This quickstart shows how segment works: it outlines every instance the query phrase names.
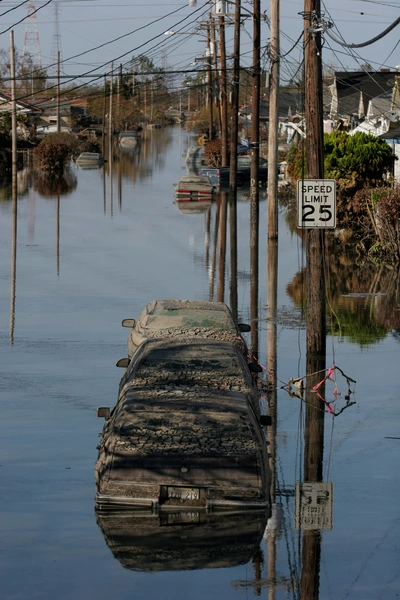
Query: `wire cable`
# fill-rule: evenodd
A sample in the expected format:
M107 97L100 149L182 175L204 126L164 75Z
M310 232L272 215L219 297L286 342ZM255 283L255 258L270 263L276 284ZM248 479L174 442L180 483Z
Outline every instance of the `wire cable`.
M358 44L348 44L339 40L328 30L325 31L325 34L329 36L335 42L344 47L351 48L360 48L365 47L372 44L386 36L389 33L400 23L400 16L385 30L380 34L371 39L366 42Z

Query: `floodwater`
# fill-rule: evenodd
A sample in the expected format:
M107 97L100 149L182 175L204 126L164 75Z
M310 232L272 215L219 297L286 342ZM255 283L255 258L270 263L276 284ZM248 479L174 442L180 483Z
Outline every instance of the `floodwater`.
M147 132L136 153L119 155L99 169L82 170L73 165L69 177L57 189L27 172L19 173L17 211L13 211L9 186L1 188L0 213L1 334L0 505L0 595L2 600L153 599L176 600L262 598L279 599L387 600L400 597L400 399L399 395L400 321L399 272L366 264L357 264L332 249L327 276L329 333L327 339L326 367L334 367L325 386L323 476L318 489L304 480L306 401L291 380L306 376L305 323L301 309L304 297L304 250L287 211L280 209L276 316L268 314L267 281L267 202L260 198L259 284L257 306L252 306L249 245L250 201L241 193L237 206L237 281L231 282L232 265L228 245L224 279L220 275L220 248L215 232L220 203L215 202L208 213L186 214L173 203L173 185L186 171L182 154L196 139L178 128ZM238 316L243 323L252 320L260 363L267 365L271 325L276 336L276 429L271 430L270 451L275 470L272 515L212 516L206 521L171 524L141 514L96 519L94 508L94 466L103 420L96 418L96 407L114 405L122 372L114 363L126 354L127 329L120 327L122 318L136 317L147 302L155 298L222 299L230 305L232 284L236 284ZM295 501L301 482L305 502Z

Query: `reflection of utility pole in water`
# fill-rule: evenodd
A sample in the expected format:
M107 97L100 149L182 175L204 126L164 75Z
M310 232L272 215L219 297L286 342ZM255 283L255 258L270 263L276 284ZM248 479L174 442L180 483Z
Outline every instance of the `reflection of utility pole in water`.
M210 242L211 220L211 206L210 208L206 214L206 223L205 242L206 258L205 256L206 267L206 271L208 274L209 268L209 264Z
M104 166L103 165L102 172L103 190L103 210L104 216L106 213L106 170Z
M210 281L209 300L212 301L214 300L214 291L215 277L216 263L217 249L218 235L219 225L220 205L220 201L217 199L215 220L214 229L213 252L211 265L210 276L209 274Z
M57 194L56 207L56 266L57 276L59 276L60 270L60 251L59 253L60 247L60 194Z
M252 221L250 225L252 240L252 246L250 250L250 309L251 331L251 351L253 356L258 360L259 339L258 332L258 321L259 317L258 310L258 299L259 277L259 266L258 253L259 241L258 218L256 226ZM257 214L258 212L258 203L257 205Z
M268 578L271 583L269 590L269 600L274 600L276 596L276 541L279 533L278 529L276 496L277 482L276 458L277 452L276 438L277 430L277 293L278 271L278 244L276 238L268 237L267 308L267 374L268 404L268 413L271 418L271 424L268 428L269 456L269 462L271 470L271 478L270 495L272 511L272 515L267 527L266 533L268 548Z
M118 187L117 185L118 192L117 190L118 196L118 203L120 211L122 208L122 171L121 160L118 160L117 175Z
M218 275L218 292L217 297L219 302L224 302L225 290L225 276L226 254L226 246L227 238L226 234L227 226L227 194L223 192L220 195L220 204L219 227L219 252Z
M237 265L237 205L236 188L234 191L229 193L229 213L230 235L230 306L234 317L237 322L238 318L238 288Z

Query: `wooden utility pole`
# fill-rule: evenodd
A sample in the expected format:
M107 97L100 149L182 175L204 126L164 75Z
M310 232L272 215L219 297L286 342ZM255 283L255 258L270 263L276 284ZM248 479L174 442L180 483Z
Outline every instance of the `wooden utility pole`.
M238 313L237 272L237 179L236 175L237 171L238 120L239 104L240 64L240 20L241 0L235 0L234 35L233 71L232 84L231 125L230 173L229 215L230 229L230 262L231 270L230 293L230 303L235 319L237 319Z
M104 74L104 87L103 100L102 121L102 153L104 157L105 155L105 146L106 118L106 74Z
M225 21L224 16L220 16L219 19L220 53L220 71L221 75L220 77L221 87L220 85L221 93L220 103L221 115L221 124L222 128L221 135L221 156L222 166L224 167L228 165L228 137L227 106L227 95L226 72L226 54L225 31Z
M215 21L210 12L210 33L211 35L209 49L210 56L209 61L210 75L209 79L210 83L210 103L211 101L210 111L211 119L213 114L214 98L217 111L217 115L219 131L221 136L221 116L220 107L218 74L218 56L215 29ZM211 79L212 72L211 68L212 60L215 75L213 79ZM211 136L209 139L213 139Z
M57 133L60 133L61 129L60 117L61 119L60 110L60 51L58 51L57 56L57 97L56 101L57 105L56 104L57 120Z
M278 134L279 114L278 110L279 104L279 60L280 50L279 27L279 4L280 0L270 0L270 50L269 105L268 149L268 239L276 240L278 237Z
M113 62L111 62L110 67L110 87L109 110L109 125L108 129L109 139L109 154L108 159L110 163L110 174L111 172L112 154L113 132Z
M306 150L306 173L308 179L324 179L323 116L322 89L321 33L318 27L318 21L320 17L320 0L305 0L304 19L305 23L304 36L304 51L305 69L304 86L305 90ZM307 263L306 296L307 314L306 318L307 332L306 338L307 364L307 379L311 383L312 378L309 374L325 369L326 357L326 297L323 264L325 248L325 229L308 229L306 239L306 259ZM315 393L310 396L321 409L320 402Z
M10 60L11 98L11 102L12 144L12 185L14 185L14 178L16 184L17 162L17 132L16 109L16 94L15 71L15 56L14 35L12 29L10 32Z
M252 340L253 354L258 348L258 329L256 321L258 321L258 301L259 261L258 257L259 251L259 189L258 185L259 173L259 126L260 104L260 0L254 0L253 7L253 63L252 68L253 72L252 83L252 117L251 140L250 198L250 307L252 326Z
M207 65L208 83L207 90L207 94L208 114L209 118L208 133L208 138L210 141L214 139L214 123L213 106L214 102L213 95L213 81L211 64L213 57L211 56L212 50L212 47L215 55L215 44L211 46L211 39L210 41L211 34L210 25L207 28L207 46L208 50ZM215 38L215 30L214 32L214 40Z
M322 482L322 473L323 457L325 404L312 387L325 378L326 360L326 298L324 277L325 229L308 229L306 239L306 303L307 307L306 322L306 406L305 429L304 482ZM305 142L306 152L306 178L316 180L324 178L323 116L322 91L321 29L320 25L321 13L321 0L304 0L304 60L305 66L304 75L306 138ZM321 534L317 529L303 532L302 553L301 600L317 600L319 596L319 569L321 550ZM323 398L326 390L322 385L318 391Z
M240 16L241 4L240 0L236 0L235 5L234 30L233 72L232 83L231 125L230 167L230 192L236 195L237 187L236 172L237 174L237 156L238 134L238 122L239 100L240 68Z
M121 118L121 111L122 93L123 75L122 68L122 64L119 65L118 80L118 120L120 124Z

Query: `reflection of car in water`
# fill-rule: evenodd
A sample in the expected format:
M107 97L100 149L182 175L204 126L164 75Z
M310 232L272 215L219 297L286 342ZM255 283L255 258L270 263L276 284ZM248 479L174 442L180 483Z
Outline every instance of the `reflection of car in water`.
M131 328L128 338L128 357L132 357L138 348L146 339L155 338L166 338L173 339L178 336L214 339L219 339L236 343L247 358L248 351L246 343L241 334L250 331L250 325L242 323L237 324L229 307L224 302L219 302L192 300L172 300L153 300L147 304L137 319L126 319L122 320L122 326Z
M268 513L253 511L238 514L206 513L193 509L166 513L144 513L140 510L96 515L97 523L110 550L123 567L134 570L151 572L230 567L248 563L258 549L267 523Z
M201 202L186 202L188 203L180 202L176 203L181 213L186 214L204 214L211 209L212 204L211 200L210 202L203 201Z
M189 171L195 174L199 174L200 169L207 167L207 164L205 158L205 150L204 146L190 146L187 150L185 156L185 164L188 170Z
M116 507L138 507L169 512L178 510L230 510L265 509L269 507L270 470L268 464L265 435L261 423L258 389L253 375L242 354L236 346L229 342L201 339L192 341L178 340L148 340L143 343L132 358L121 381L118 401L112 412L107 408L98 408L98 415L106 418L95 468L96 490L96 507L101 510ZM256 373L261 369L258 365L254 365Z

